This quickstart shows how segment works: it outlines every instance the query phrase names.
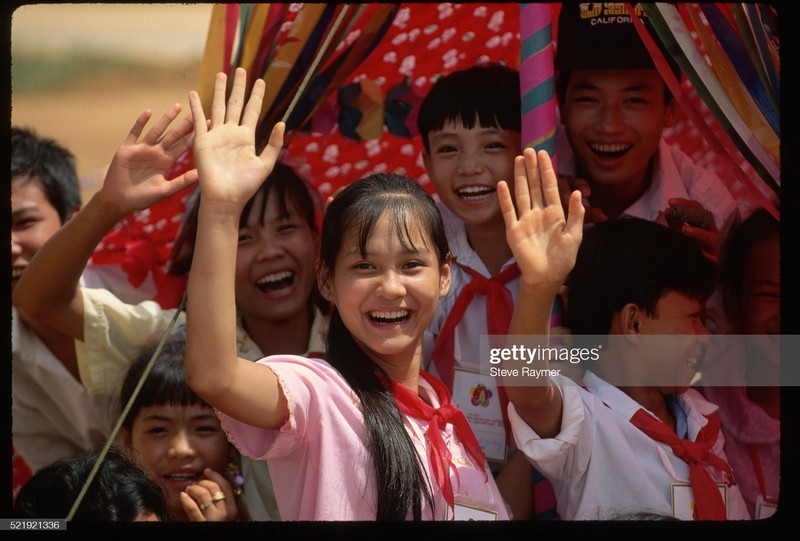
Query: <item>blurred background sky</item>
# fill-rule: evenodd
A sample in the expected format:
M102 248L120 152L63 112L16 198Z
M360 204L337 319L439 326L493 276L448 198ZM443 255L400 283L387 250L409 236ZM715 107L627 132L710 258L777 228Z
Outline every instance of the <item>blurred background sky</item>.
M96 189L115 150L125 137L137 116L145 109L152 109L154 117L160 116L172 103L179 102L188 110L187 93L196 87L213 4L87 4L33 4L21 6L11 13L11 124L33 128L39 135L54 138L74 153L86 197Z

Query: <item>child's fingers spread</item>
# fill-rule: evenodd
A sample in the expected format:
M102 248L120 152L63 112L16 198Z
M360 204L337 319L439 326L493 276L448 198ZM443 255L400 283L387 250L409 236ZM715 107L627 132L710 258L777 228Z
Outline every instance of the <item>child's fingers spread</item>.
M524 156L517 156L514 162L515 180L514 187L516 203L520 213L529 210L531 207L530 194L526 169L526 161Z
M540 182L538 166L539 166L535 150L527 147L524 151L525 165L527 180L527 189L529 192L530 204L530 208L542 208L542 203L541 182Z
M257 79L254 84L249 98L243 114L241 124L249 126L254 126L257 124L261 111L265 87L265 82L261 79Z
M580 191L576 190L571 194L569 201L569 207L567 219L567 232L576 236L576 238L582 238L582 234L585 211L585 208L582 203L582 195Z
M226 122L230 122L235 124L239 124L244 101L246 81L246 71L242 68L237 68L234 74L234 78L229 99L228 100L226 115Z
M225 102L227 86L227 77L225 73L221 72L215 76L214 89L211 110L211 122L212 126L224 124L226 108Z
M177 116L181 110L181 105L177 103L168 109L165 113L148 132L145 137L145 142L150 145L154 145L158 143L164 133L167 129L169 125Z
M163 148L171 152L173 151L176 144L183 144L188 138L190 147L192 143L191 140L193 136L192 130L193 120L191 116L187 116L174 128L171 130L162 138L161 143Z
M190 91L189 96L190 109L194 127L195 134L202 134L207 132L210 123L206 118L198 93L195 91Z
M545 206L552 205L557 205L562 208L557 176L552 166L551 160L547 152L543 150L538 152L538 170L541 183Z
M144 110L139 116L136 120L129 133L125 140L125 144L134 144L138 139L141 134L142 130L149 120L152 114L151 110Z
M283 140L285 128L285 123L281 122L276 123L271 132L270 137L260 156L262 160L271 161L273 165L277 160L283 145Z
M512 201L509 187L506 181L500 181L497 185L497 191L499 206L507 229L517 222L516 210Z
M167 148L166 142L164 145L166 149L167 155L174 159L176 159L183 154L193 146L194 138L194 133L192 132L186 134L175 142L171 144Z

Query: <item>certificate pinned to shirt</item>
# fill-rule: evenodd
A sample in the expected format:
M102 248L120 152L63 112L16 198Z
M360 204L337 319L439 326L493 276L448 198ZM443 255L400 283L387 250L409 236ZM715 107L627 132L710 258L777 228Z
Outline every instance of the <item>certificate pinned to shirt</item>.
M486 456L489 461L505 462L507 457L506 432L503 421L502 408L499 391L495 379L490 376L473 371L456 368L454 374L453 394L452 401L465 415Z

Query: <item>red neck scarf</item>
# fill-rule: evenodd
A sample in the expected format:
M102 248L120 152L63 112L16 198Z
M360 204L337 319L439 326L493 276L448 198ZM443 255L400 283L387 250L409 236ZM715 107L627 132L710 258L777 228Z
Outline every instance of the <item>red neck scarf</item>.
M421 370L420 375L435 391L441 404L437 409L420 398L418 394L403 385L388 379L381 375L381 379L394 396L399 410L405 415L417 419L427 421L429 425L425 435L431 450L430 460L432 473L436 483L441 490L449 507L454 510L454 494L449 472L452 465L452 457L441 433L449 422L453 424L457 435L476 467L484 473L484 477L488 479L484 468L485 456L463 412L450 404L450 393L442 382L430 374Z
M461 265L462 269L471 275L472 279L460 292L447 318L431 354L432 361L440 377L451 391L453 387L455 360L455 329L462 319L465 312L475 295L487 295L486 313L489 335L503 335L507 334L514 307L513 297L504 284L520 275L520 270L515 262L489 279L467 266ZM504 389L501 385L498 389L507 442L510 442L509 422L507 416L508 400Z
M694 442L679 438L666 424L643 409L639 409L631 419L631 423L654 440L668 444L676 455L687 463L690 469L690 482L695 498L695 514L697 520L726 520L726 510L719 489L704 467L704 462L727 474L729 481L734 479L730 466L721 458L711 452L711 448L718 438L720 427L720 420L716 412L706 416L708 422L699 432Z
M487 295L486 314L489 334L496 335L507 334L513 310L513 299L511 294L504 284L518 276L520 272L518 266L514 263L489 279L469 267L461 266L464 271L471 275L472 279L460 292L446 320L432 352L432 360L443 382L447 385L448 389L452 389L454 373L455 329L462 319L465 312L475 295Z

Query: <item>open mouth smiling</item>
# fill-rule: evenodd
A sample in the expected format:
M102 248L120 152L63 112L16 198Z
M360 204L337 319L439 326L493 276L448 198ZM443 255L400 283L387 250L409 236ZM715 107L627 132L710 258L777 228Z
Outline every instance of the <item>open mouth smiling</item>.
M633 146L632 144L588 144L590 150L597 156L602 159L613 159L620 158L630 150Z
M493 195L496 191L496 189L485 186L469 186L456 190L456 194L459 198L467 200L478 200Z
M379 325L399 324L408 320L410 316L410 312L407 310L397 310L393 311L373 311L368 314L371 321Z
M262 277L257 282L257 287L264 293L279 291L292 286L295 280L295 276L293 272L287 271L282 271Z

